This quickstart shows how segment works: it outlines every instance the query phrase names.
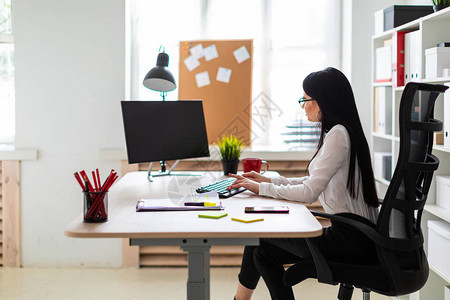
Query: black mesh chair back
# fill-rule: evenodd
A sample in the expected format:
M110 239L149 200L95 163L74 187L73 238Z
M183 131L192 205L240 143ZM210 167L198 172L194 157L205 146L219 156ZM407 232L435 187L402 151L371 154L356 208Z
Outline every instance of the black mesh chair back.
M377 230L392 246L388 248L380 246L376 247L383 266L388 276L389 294L400 295L410 293L420 289L425 283L428 277L428 266L423 247L423 237L421 227L421 217L433 176L433 172L438 168L439 162L438 158L432 154L433 141L434 137L433 132L442 130L442 122L434 119L434 105L437 97L448 88L444 86L415 83L408 83L403 92L400 104L399 120L400 132L400 147L396 167L381 208L377 223Z
M374 243L378 258L378 262L369 264L359 263L345 263L326 260L315 245L314 239L306 239L312 253L313 259L298 262L285 271L284 284L293 285L307 278L317 278L319 282L331 284L341 284L338 299L351 299L351 294L354 286L362 289L367 300L370 290L384 295L393 296L408 294L419 290L425 283L428 277L429 270L427 260L423 248L424 241L420 224L423 210L430 187L434 171L438 168L439 162L438 158L432 154L434 131L442 131L442 122L434 119L434 104L440 93L444 93L448 87L441 85L436 85L417 83L408 83L405 87L400 101L399 122L400 144L397 164L386 194L382 202L377 224L370 226L345 215L332 215L314 212L313 214L328 218L333 222L345 224L357 229L371 239Z

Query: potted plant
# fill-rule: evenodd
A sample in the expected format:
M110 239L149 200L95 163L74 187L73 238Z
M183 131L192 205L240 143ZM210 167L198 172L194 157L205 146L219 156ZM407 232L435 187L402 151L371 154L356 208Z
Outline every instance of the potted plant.
M439 11L440 10L450 6L450 0L432 0L433 4L433 8L435 12Z
M222 139L218 140L218 145L222 159L221 159L224 175L232 174L236 174L238 169L239 163L239 159L243 148L243 144L242 140L237 137L232 135L224 136L223 135Z

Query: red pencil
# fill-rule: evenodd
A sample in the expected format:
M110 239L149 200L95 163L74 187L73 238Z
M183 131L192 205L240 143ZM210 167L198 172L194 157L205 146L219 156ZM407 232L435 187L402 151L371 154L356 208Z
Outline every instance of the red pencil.
M100 190L101 186L101 182L98 167L96 170L97 178L97 180L99 188Z
M82 181L80 176L78 172L75 172L74 175L79 184L82 189L83 191L84 189L83 181Z
M95 175L95 172L93 171L91 172L92 174L94 185L94 189L95 187L94 191L96 192L98 191L98 187Z
M90 192L94 191L94 189L89 179L89 178L84 170L83 170L81 171L80 172L80 173L82 177L86 182L87 180L89 190Z

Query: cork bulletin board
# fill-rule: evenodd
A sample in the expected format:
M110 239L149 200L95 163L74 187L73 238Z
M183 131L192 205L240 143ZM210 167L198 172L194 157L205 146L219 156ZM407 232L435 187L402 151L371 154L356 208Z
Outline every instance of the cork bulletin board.
M242 138L246 146L251 146L251 121L253 49L253 40L200 40L196 41L180 41L180 56L178 96L180 100L203 100L203 105L209 143L213 144L224 135L232 134Z

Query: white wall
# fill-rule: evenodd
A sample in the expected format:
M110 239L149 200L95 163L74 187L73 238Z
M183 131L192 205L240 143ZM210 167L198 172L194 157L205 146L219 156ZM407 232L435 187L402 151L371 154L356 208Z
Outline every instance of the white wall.
M104 179L111 169L119 170L119 163L100 161L97 156L100 148L124 148L122 123L120 111L120 100L124 99L125 49L125 0L14 0L13 5L15 44L16 85L16 147L38 149L40 158L36 161L26 161L22 163L21 211L22 215L22 266L119 266L121 262L120 240L75 239L64 236L63 232L66 225L82 212L82 198L81 191L73 176L74 171L100 169Z

